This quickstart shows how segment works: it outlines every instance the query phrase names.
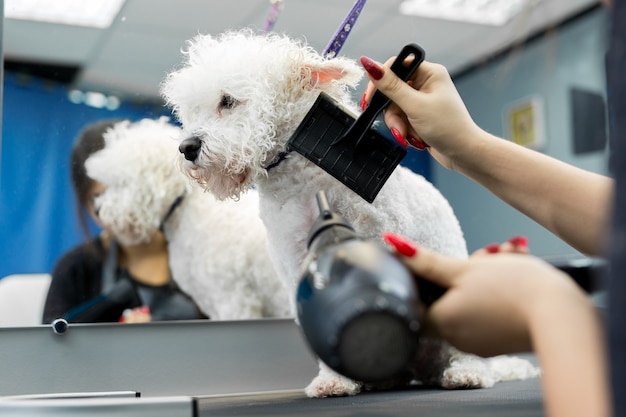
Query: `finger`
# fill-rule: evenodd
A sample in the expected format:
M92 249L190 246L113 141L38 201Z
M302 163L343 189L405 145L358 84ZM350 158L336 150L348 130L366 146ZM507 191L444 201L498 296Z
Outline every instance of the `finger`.
M416 134L413 134L409 133L407 137L407 141L409 145L421 151L428 149L431 147ZM410 131L414 131L414 129L410 129Z
M383 119L386 125L390 129L398 129L403 136L407 137L410 130L410 126L407 121L404 113L395 105L391 104L383 113Z
M398 107L392 104L383 114L385 124L393 133L395 129L403 139L400 143L404 146L410 146L421 151L422 151L431 147L423 141L415 131L408 121L405 113L401 111Z
M376 88L373 83L370 80L367 85L361 101L361 110L364 111L372 96Z
M384 239L401 257L401 260L408 266L415 275L432 282L440 286L447 288L454 286L457 276L461 273L465 261L440 255L423 247L417 247L414 243L403 237L390 233L386 233L382 235Z
M501 252L501 245L497 243L491 243L479 249L472 253L472 256L481 256L485 255L494 254Z
M528 239L523 236L516 236L501 244L496 243L492 243L474 252L471 256L478 256L486 254L506 253L529 254L528 243Z
M505 244L510 245L511 245L512 249L512 252L521 253L528 253L530 252L528 246L528 238L524 236L515 236L507 241Z
M526 246L518 246L513 244L509 242L504 242L500 247L500 252L504 253L523 254L530 254L530 252Z
M371 83L386 96L394 102L401 108L406 108L416 105L416 100L420 93L396 76L389 68L366 57L361 57L361 62L366 71ZM418 68L416 73L421 70Z
M361 109L364 110L367 104L370 100L373 94L376 89L376 86L371 82L373 81L369 81L365 91L363 95L361 105ZM390 67L396 57L395 56L390 58L386 61L384 65L388 67ZM410 80L408 83L411 84Z

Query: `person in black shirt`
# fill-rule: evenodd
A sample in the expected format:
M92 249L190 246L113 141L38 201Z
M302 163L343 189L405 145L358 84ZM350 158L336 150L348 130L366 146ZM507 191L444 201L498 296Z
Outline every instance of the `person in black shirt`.
M62 255L55 265L43 313L43 323L50 323L59 317L71 322L143 322L160 320L186 320L207 318L188 295L181 292L170 273L167 244L162 232L156 232L149 242L126 247L119 244L111 233L102 227L102 233ZM79 135L73 148L71 158L71 180L76 195L79 218L82 228L89 234L89 215L98 223L98 217L94 211L93 200L103 189L103 185L87 177L84 165L87 158L105 146L103 134L121 120L105 120L87 126Z

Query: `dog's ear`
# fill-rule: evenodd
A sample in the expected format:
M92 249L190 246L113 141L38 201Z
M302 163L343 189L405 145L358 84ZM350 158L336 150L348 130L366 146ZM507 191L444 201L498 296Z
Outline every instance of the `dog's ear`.
M314 89L319 89L324 90L335 81L351 87L355 87L363 76L363 71L354 61L343 58L335 58L316 62L310 62L305 64L302 69L302 73L305 79L309 81L307 87Z

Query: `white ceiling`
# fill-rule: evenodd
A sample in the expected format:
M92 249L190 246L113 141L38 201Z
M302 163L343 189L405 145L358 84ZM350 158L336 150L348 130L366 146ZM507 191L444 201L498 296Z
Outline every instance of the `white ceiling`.
M48 63L77 65L82 68L74 87L141 99L158 99L158 85L166 73L181 63L180 51L186 40L198 33L217 33L226 29L247 26L263 29L271 6L269 0L127 0L111 28L102 30L9 19L4 22L4 53L7 58ZM425 49L428 60L445 64L453 74L487 58L534 33L551 26L598 2L597 0L545 0L537 7L502 27L496 27L403 16L398 13L398 7L402 0L369 0L340 54L356 59L363 54L382 61L398 52L405 43L416 42ZM283 0L283 6L273 30L306 39L317 50L322 51L353 4L355 0Z

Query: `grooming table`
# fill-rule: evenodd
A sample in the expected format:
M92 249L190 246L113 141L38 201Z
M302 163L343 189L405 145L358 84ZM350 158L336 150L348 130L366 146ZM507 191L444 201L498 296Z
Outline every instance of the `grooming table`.
M405 416L438 417L537 417L544 416L539 379L531 380L500 383L489 389L458 391L452 391L416 388L390 391L365 392L353 397L342 397L319 399L310 399L305 397L301 390L296 391L206 398L197 398L198 417L227 416L322 416L327 417L352 416L401 417Z
M367 392L351 397L309 399L304 396L303 389L317 373L317 364L292 319L226 322L197 321L142 324L71 324L64 334L55 334L49 326L2 328L0 334L0 414L16 416L77 415L198 417L207 416L369 416L497 416L544 416L539 379L498 383L491 389L454 391L417 387L387 391ZM7 400L7 396L23 396L19 401ZM112 392L131 393L118 396L107 394ZM57 399L51 399L49 393L57 393ZM58 393L74 393L68 397ZM41 399L33 398L48 393ZM141 395L136 399L133 392Z

